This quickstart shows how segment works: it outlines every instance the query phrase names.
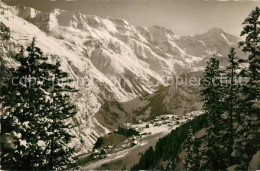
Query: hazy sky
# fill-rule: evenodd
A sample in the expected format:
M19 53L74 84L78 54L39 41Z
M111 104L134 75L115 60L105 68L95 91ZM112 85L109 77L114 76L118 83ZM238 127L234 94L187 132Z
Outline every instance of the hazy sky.
M132 23L130 24L143 26L160 25L170 29L178 35L187 35L191 34L202 33L213 27L217 27L221 28L227 32L239 36L240 32L242 28L241 24L246 17L247 17L251 10L260 5L260 1L244 1L240 2L228 1L223 2L217 1L213 1L187 0L183 1L177 0L133 0L78 0L77 1L73 0L68 1L62 0L50 1L52 0L4 0L9 2L9 4L22 4L33 7L39 10L47 12L55 8L77 11L87 14L97 15L104 18L108 16L115 18L122 18Z

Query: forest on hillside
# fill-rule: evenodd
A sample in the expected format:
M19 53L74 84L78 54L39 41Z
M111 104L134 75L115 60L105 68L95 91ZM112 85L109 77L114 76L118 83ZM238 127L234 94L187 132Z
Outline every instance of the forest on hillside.
M131 170L150 169L175 169L176 163L180 162L178 154L184 149L186 155L183 164L183 168L190 170L223 170L230 168L237 170L251 170L250 163L259 152L260 144L259 130L260 124L260 30L260 23L259 19L260 13L260 8L256 7L243 22L243 29L240 35L245 37L244 41L239 42L239 46L243 52L247 55L247 59L239 58L236 54L235 48L231 48L228 56L229 62L228 66L224 69L220 69L219 60L214 56L208 61L205 70L205 75L201 82L201 94L204 104L203 108L205 112L203 115L183 125L158 141L154 149L151 147L142 155L138 163L133 166ZM203 128L206 130L205 136L198 138L193 135ZM161 161L166 161L167 165L163 166Z

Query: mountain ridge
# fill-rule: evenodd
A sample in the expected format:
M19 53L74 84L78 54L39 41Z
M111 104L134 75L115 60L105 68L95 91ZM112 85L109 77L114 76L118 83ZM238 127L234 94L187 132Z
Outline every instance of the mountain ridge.
M71 132L78 138L73 141L77 146L78 152L83 153L91 149L97 137L101 136L111 131L113 128L106 128L102 122L107 118L112 120L116 118L115 125L119 124L121 120L127 122L136 115L123 106L124 112L120 111L116 105L112 106L114 109L109 113L102 106L106 103L114 102L123 103L130 105L131 100L137 99L146 95L150 95L157 91L159 86L166 87L169 85L164 82L164 78L202 69L202 65L210 55L214 54L213 50L218 50L221 56L225 56L230 47L228 43L218 49L215 42L204 42L197 37L195 38L189 36L183 37L178 36L168 29L162 29L158 26L147 28L135 27L125 20L108 18L104 19L97 16L91 16L69 11L56 9L49 13L44 13L29 7L20 6L12 7L1 2L0 11L1 22L11 29L11 40L1 40L3 50L2 54L9 65L15 65L15 61L11 57L7 55L7 51L18 52L20 45L25 46L29 44L33 37L37 37L37 45L42 49L44 53L50 56L49 62L53 62L60 56L62 63L62 69L70 74L77 81L75 88L79 89L79 93L73 95L71 101L76 105L79 112L72 121L80 126ZM93 84L80 85L80 80L91 80ZM133 108L138 107L136 102L131 104ZM113 116L115 111L119 113L117 118ZM102 109L105 114L99 114ZM231 42L235 44L238 42Z

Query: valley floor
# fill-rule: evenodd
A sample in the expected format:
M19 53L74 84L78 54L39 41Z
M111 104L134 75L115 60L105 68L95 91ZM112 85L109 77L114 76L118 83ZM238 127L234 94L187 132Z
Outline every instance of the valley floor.
M121 136L115 133L106 136L110 137L110 143L116 143L112 145L113 149L108 153L106 158L102 159L91 160L90 162L84 164L82 168L88 170L92 169L111 170L116 170L124 168L129 169L136 163L138 163L142 153L144 153L150 146L154 147L158 140L178 127L182 124L196 116L200 115L202 112L193 112L185 116L171 115L171 114L158 117L152 121L131 125L131 127L140 130L140 134L144 136L142 136L119 138L117 143L113 140L112 142L111 138L115 139L115 136ZM87 160L91 155L91 153L87 154L80 157L81 161ZM134 142L134 139L138 144L134 146L130 145ZM149 125L149 127L146 126Z

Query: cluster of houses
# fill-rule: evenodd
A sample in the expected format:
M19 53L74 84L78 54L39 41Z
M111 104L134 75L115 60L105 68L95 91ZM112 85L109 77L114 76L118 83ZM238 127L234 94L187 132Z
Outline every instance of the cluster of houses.
M103 148L99 150L95 149L94 150L92 154L93 159L102 159L106 158L108 153L111 151L112 151L112 146L104 146Z
M130 123L123 123L125 124L121 125L121 128L123 128L127 130L132 130L136 131L140 133L140 137L142 134L139 132L141 132L146 128L150 128L152 126L156 126L158 127L162 125L166 125L170 127L181 124L187 121L192 120L190 119L194 116L190 115L160 115L162 116L158 116L154 119L149 122L142 122L144 121L140 120L138 121L138 125L144 124L145 123L145 125L141 127L136 127ZM117 129L113 132L117 133L120 131Z
M161 115L163 116L158 116L154 119L151 122L150 120L150 124L155 125L153 126L157 126L166 125L172 127L170 126L178 125L185 122L186 121L190 119L189 116L175 115Z
M155 127L163 125L166 125L170 127L181 124L188 121L189 120L194 116L190 115L183 115L185 116L179 115L160 115L162 116L158 116L154 119L149 122L144 122L140 120L138 121L138 125L133 125L130 123L125 123L119 126L114 132L115 133L123 135L124 135L131 138L127 140L126 139L126 144L122 145L124 148L128 146L131 147L138 145L138 138L141 138L146 135L151 134L151 132L147 133L148 132L141 132L146 128ZM102 159L106 158L108 153L112 151L112 146L104 146L103 148L99 150L95 149L92 154L93 159ZM130 144L129 142L130 139Z

